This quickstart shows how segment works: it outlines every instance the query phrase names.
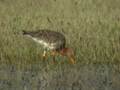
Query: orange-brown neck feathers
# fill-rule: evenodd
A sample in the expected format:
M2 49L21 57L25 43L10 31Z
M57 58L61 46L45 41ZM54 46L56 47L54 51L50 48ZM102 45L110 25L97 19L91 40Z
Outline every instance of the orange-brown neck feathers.
M70 62L74 64L75 62L75 56L74 52L72 48L63 48L60 52L61 55L66 56L70 59Z

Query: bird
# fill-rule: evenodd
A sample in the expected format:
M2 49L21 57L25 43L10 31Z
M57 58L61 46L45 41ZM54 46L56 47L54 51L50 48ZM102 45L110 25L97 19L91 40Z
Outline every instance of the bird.
M75 56L73 49L71 48L66 47L66 40L65 36L61 33L56 31L44 29L40 30L33 31L23 30L22 33L25 37L26 36L30 38L37 43L41 45L41 48L42 46L44 50L42 56L44 59L47 57L47 52L49 51L51 56L53 57L53 61L55 64L55 56L59 55L64 56L66 56L70 62L71 64L75 64L76 63Z

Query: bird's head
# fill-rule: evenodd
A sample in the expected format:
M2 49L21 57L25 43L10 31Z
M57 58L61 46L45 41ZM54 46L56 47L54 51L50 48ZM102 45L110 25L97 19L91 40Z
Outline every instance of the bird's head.
M75 64L76 63L75 56L74 52L72 48L63 48L60 52L61 55L63 56L67 56L72 64Z

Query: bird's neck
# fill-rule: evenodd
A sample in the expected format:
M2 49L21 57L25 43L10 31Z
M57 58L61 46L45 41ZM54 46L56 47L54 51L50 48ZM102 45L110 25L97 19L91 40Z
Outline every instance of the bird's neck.
M63 48L60 52L61 55L66 56L69 50L69 48Z

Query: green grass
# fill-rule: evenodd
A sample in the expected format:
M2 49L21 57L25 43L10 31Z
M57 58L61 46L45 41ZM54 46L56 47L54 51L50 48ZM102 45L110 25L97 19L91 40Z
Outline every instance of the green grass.
M0 64L1 66L14 65L18 68L20 69L31 66L32 65L37 65L41 67L45 67L52 68L57 67L61 66L60 62L65 61L65 65L64 63L63 66L69 65L67 59L62 57L58 57L57 60L58 64L54 65L54 67L51 67L50 63L52 59L50 56L47 61L43 62L41 59L40 54L42 54L42 50L39 46L39 45L28 39L22 36L21 31L24 30L28 30L33 31L31 30L46 29L55 30L61 32L66 36L67 42L67 47L71 47L75 50L77 63L76 67L80 65L81 64L99 64L120 63L120 1L118 0L46 0L0 0Z

